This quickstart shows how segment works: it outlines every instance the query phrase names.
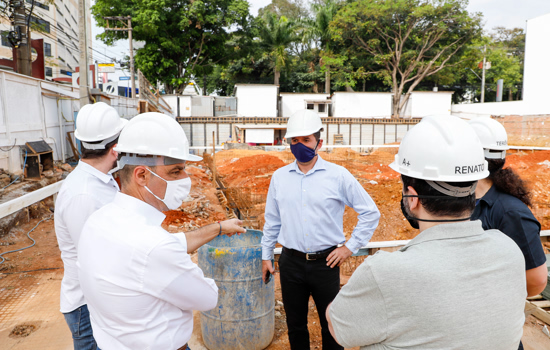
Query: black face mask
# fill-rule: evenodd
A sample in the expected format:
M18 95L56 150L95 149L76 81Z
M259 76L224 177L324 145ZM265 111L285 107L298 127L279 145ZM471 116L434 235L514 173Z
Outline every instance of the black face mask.
M403 197L401 200L401 210L404 216L407 220L411 226L411 227L415 229L419 229L419 221L409 215L407 212L405 207Z

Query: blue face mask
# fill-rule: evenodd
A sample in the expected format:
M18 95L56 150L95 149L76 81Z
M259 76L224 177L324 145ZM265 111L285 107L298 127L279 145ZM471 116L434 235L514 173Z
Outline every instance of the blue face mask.
M312 149L308 147L301 143L291 144L290 149L291 147L291 151L299 163L306 163L312 160L315 156L315 150L319 144L319 140L314 149Z

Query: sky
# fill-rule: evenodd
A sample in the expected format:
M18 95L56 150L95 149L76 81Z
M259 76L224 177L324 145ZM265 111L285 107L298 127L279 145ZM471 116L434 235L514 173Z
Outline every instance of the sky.
M482 12L485 24L484 28L488 31L497 26L503 26L509 28L517 27L526 29L526 20L550 13L550 0L470 0L468 7L469 12ZM93 25L92 32L93 44L93 56L99 63L110 62L110 58L122 59L124 56L129 54L129 49L128 40L122 40L117 42L115 46L110 47L106 45L99 40L95 39L96 35L102 33L104 29L96 27L95 22L92 17ZM271 3L271 0L249 0L251 14L257 15L259 9L266 6ZM115 76L126 75L118 71L113 77L109 77L111 80ZM135 43L134 48L139 47Z

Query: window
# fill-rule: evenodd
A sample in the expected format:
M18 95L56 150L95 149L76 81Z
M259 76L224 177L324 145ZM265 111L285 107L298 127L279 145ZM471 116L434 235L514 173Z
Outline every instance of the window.
M314 104L312 104L308 103L306 109L311 110L315 109L314 108Z
M37 27L42 31L43 31L47 33L50 33L50 23L40 18L34 17L36 16L31 16L31 22L35 24L34 28L35 27Z
M65 47L65 44L60 40L62 39L58 38L58 42L63 46Z
M60 16L63 16L63 14L60 9L57 5L58 4L55 4L57 12Z
M49 6L41 3L40 2L35 0L34 3L34 5L41 8L49 11ZM26 0L27 3L32 4L32 0Z
M78 25L78 23L74 16L71 14L71 17L75 23L76 24Z
M49 77L52 77L53 75L53 71L51 67L45 67L45 75Z
M318 107L318 112L321 113L325 113L325 106L327 105L323 104L319 104Z
M11 45L8 39L8 37L9 31L2 31L1 34L1 45L4 46L11 47Z
M65 62L65 60L60 56L58 56L58 59L63 62Z
M72 70L73 70L73 67L69 64L67 62L67 66Z
M50 57L52 56L51 51L51 44L49 43L44 43L44 54L45 56Z
M70 14L70 11L68 7L66 7L68 6L64 4L64 6L69 14Z

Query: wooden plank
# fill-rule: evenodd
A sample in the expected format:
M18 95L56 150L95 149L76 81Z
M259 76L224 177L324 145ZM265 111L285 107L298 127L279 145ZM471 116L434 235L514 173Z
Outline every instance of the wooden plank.
M538 300L536 301L532 301L530 302L538 307L543 308L549 308L550 306L550 300Z
M526 300L526 305L525 310L526 314L530 314L542 321L548 324L550 324L550 313L542 309L531 302L530 302Z
M57 193L62 185L63 181L60 181L53 184L34 191L26 194L10 201L0 204L0 218L2 218L12 214L26 207L42 200Z
M82 157L76 148L73 142L71 135L72 132L73 134L73 131L69 131L68 133L67 131L67 139L73 152L73 155L79 159Z

